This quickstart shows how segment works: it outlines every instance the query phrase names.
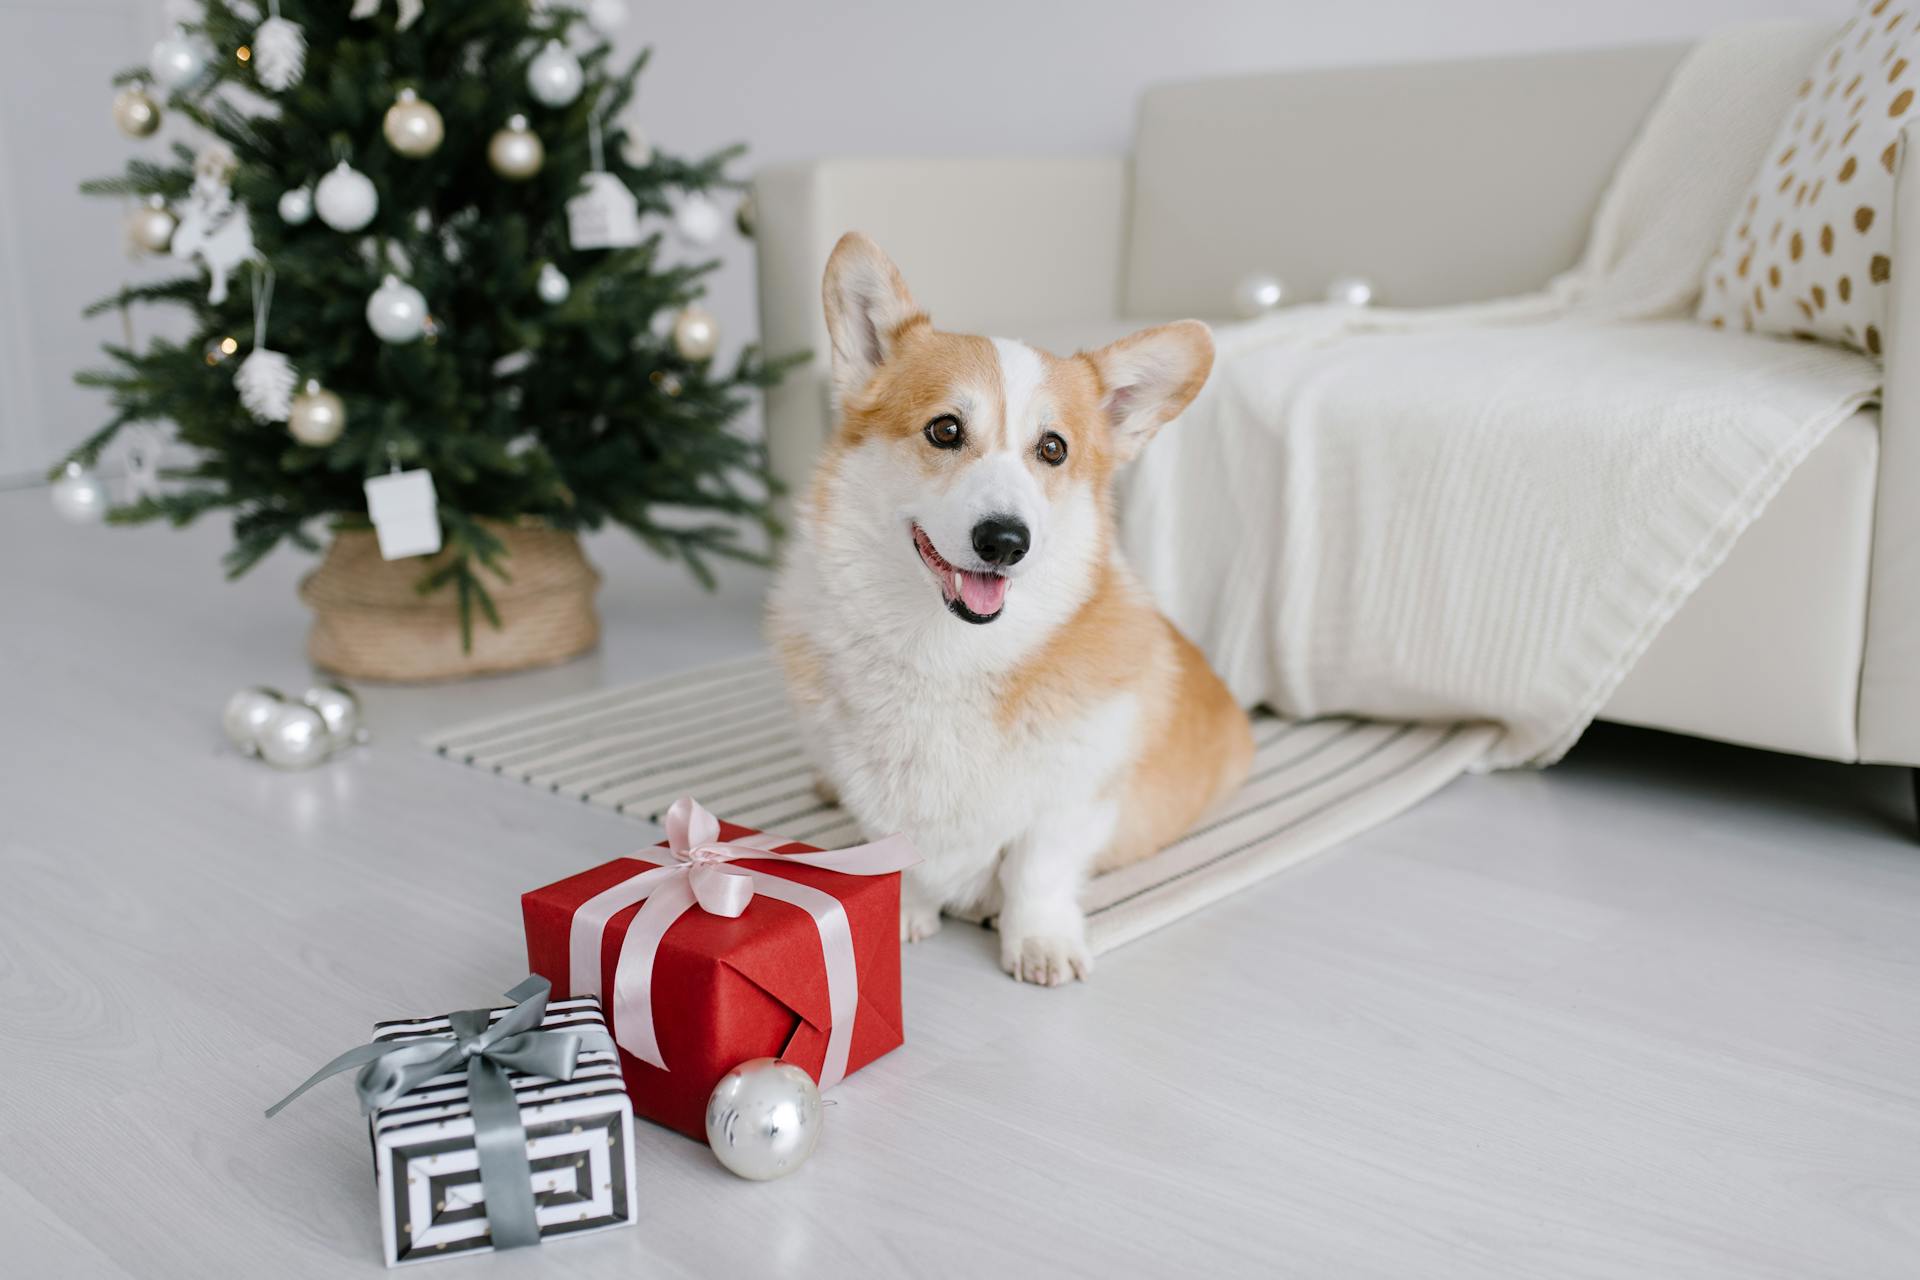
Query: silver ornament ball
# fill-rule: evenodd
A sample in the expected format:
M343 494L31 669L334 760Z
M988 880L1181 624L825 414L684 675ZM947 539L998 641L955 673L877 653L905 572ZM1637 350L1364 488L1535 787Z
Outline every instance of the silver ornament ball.
M313 193L304 186L290 189L282 194L277 205L278 213L283 222L291 226L305 225L312 217L314 210Z
M1361 276L1342 276L1334 279L1328 286L1327 300L1334 304L1351 307L1366 307L1374 301L1374 290L1370 281Z
M150 202L136 209L129 217L127 228L130 239L138 249L158 255L167 251L177 226L177 220L165 204L163 198L155 196Z
M365 311L369 327L384 341L397 344L410 343L421 338L426 330L427 308L425 298L418 289L389 274L369 297Z
M325 759L331 749L327 723L318 711L300 703L282 703L261 729L257 739L261 757L276 767L291 770L308 768Z
M178 29L158 41L152 48L148 70L155 83L168 90L176 90L189 86L200 78L208 64L208 51L205 44L182 30Z
M586 10L589 23L603 35L609 35L623 26L628 18L628 0L589 0Z
M378 194L371 180L342 160L318 182L314 195L314 203L320 217L329 227L342 232L355 232L364 228L375 218L379 205Z
M302 696L302 703L319 714L326 726L330 751L337 751L361 739L361 707L356 695L337 682L310 687Z
M430 103L420 98L413 88L402 89L383 117L383 133L390 146L398 153L409 158L424 158L434 153L441 145L445 136L444 122L438 110Z
M50 488L50 497L55 510L63 519L75 524L96 523L103 519L110 503L105 484L95 472L77 462L68 462Z
M488 149L489 164L498 175L511 181L526 181L536 175L544 165L544 146L538 136L529 129L526 116L516 115L510 118L506 126L492 135Z
M571 294L571 284L566 275L554 264L550 262L542 266L537 282L537 292L544 303L556 306L565 302Z
M807 1160L816 1146L822 1126L821 1099L815 1083L805 1070L770 1057L746 1061L724 1075L710 1096L704 1121L709 1144L722 1164L736 1175L753 1180L769 1180L792 1172Z
M139 139L151 136L159 129L162 119L161 107L146 91L143 86L135 85L122 90L114 99L113 116L117 127L128 137Z
M229 697L222 712L222 729L229 742L245 754L250 756L259 754L259 740L267 725L278 713L285 701L278 691L262 686L240 689Z
M326 447L341 437L346 421L345 406L338 395L323 388L319 381L309 379L300 393L292 400L288 420L288 431L299 443L312 447Z
M650 164L653 158L653 147L645 131L634 125L626 130L621 140L619 148L622 159L628 165L635 168L643 168Z
M697 306L689 306L675 319L672 330L672 338L675 349L683 358L693 361L704 361L712 358L718 347L719 333L717 320L708 312Z
M580 62L560 41L548 42L529 64L527 75L528 90L536 100L546 106L556 108L568 106L578 98L584 85L584 73Z
M702 193L694 192L687 195L680 201L674 213L675 230L686 243L698 247L710 245L719 237L724 224L724 215L717 203Z
M1243 278L1235 288L1233 298L1234 310L1241 318L1252 319L1278 308L1285 299L1285 287L1277 277L1268 274L1256 273Z

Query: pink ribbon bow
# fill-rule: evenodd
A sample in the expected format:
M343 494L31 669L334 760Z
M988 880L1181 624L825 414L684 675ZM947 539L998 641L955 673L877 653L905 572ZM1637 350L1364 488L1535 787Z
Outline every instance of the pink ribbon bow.
M789 862L856 875L876 875L902 870L920 861L910 842L901 834L840 850L805 853L776 853L771 847L792 842L781 836L763 834L729 842L719 841L719 821L689 796L673 803L664 821L673 862L654 866L596 895L575 911L570 930L570 987L573 993L601 995L601 941L611 916L644 899L624 938L616 965L612 1001L617 1043L641 1060L667 1070L659 1047L651 997L654 964L662 937L678 918L695 905L714 915L740 917L757 893L798 906L812 915L822 944L832 1023L819 1084L824 1089L844 1077L858 1001L858 978L850 926L843 906L833 895L767 872L731 865L737 858Z

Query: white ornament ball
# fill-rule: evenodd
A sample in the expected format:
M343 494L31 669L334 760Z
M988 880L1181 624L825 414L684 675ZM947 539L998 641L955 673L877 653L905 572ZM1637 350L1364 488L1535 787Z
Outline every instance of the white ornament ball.
M741 1064L725 1074L710 1095L705 1118L706 1133L711 1148L725 1168L746 1179L767 1180L788 1174L804 1163L816 1147L822 1126L821 1098L814 1081L803 1068L771 1058L758 1058Z
M712 358L718 347L719 337L718 322L712 314L697 306L690 306L680 312L673 325L672 340L676 351L684 358L691 361L704 361Z
M653 161L653 148L650 140L644 130L636 126L629 126L624 133L620 145L620 154L626 164L634 168L644 168Z
M261 757L276 767L291 770L308 768L325 759L332 747L326 722L319 712L304 704L283 702L259 732L257 740Z
M629 10L627 0L589 0L586 11L589 23L602 34L611 34L625 25Z
M240 690L231 695L222 711L222 728L229 742L248 756L259 754L259 738L284 704L283 696L271 688L257 686Z
M302 697L302 703L319 714L326 726L330 751L336 751L362 740L360 703L355 695L342 685L330 683L310 687Z
M580 62L560 41L548 42L529 64L527 74L528 90L536 100L546 106L556 108L568 106L578 98L584 85L584 73Z
M373 219L379 208L378 194L371 180L343 160L319 180L314 195L314 203L320 217L329 227L342 232L356 232L366 227Z
M54 509L64 519L75 524L96 523L103 520L110 502L105 484L95 472L77 462L68 462L51 487L50 494Z
M489 164L498 175L512 181L525 181L536 175L544 165L544 147L539 137L530 130L525 115L516 115L510 118L506 126L492 135L488 150Z
M205 71L209 60L206 44L181 30L177 29L153 45L150 56L149 73L155 83L168 90L179 90L197 81Z
M369 326L383 341L400 344L416 341L424 335L427 311L425 298L418 289L389 274L369 298L366 307L366 316Z
M1243 318L1251 319L1278 308L1286 297L1283 283L1272 275L1256 273L1243 278L1235 288L1233 299L1235 312Z
M340 437L346 424L346 414L343 401L337 394L327 390L316 380L310 379L291 403L288 420L288 431L299 443L312 447L324 447L330 445Z
M314 210L313 194L309 188L297 186L283 193L277 204L278 213L283 222L291 226L302 226L312 218Z
M1342 276L1334 279L1328 286L1327 299L1331 303L1351 307L1365 307L1371 304L1374 298L1374 287L1366 278L1357 276Z
M135 210L129 217L127 230L132 243L138 248L148 253L161 254L167 251L177 226L177 219L167 208L163 198L155 196L151 201Z
M546 304L557 306L565 302L570 295L571 285L566 275L559 270L555 264L550 262L543 265L537 280L537 293Z
M724 228L725 216L718 204L702 193L694 192L686 195L679 203L674 213L675 229L682 239L694 247L711 245L719 236Z
M122 90L114 99L113 114L116 125L126 136L137 139L149 137L159 129L162 119L161 107L146 91L143 86L135 85Z
M432 154L441 146L445 136L444 122L436 107L419 97L413 88L401 90L383 117L383 133L390 146L398 153L409 158L423 158Z

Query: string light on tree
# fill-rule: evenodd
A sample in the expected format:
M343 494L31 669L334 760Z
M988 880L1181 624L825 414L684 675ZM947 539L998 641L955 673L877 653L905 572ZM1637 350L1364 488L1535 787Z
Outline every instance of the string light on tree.
M425 158L439 149L445 137L444 122L438 110L411 88L403 88L383 118L383 132L389 144L397 153L410 158Z
M571 293L571 283L563 272L551 261L542 266L537 282L537 290L542 301L552 306L557 306L567 301Z
M203 361L209 367L218 367L224 364L239 351L239 341L234 337L229 335L210 338L203 347Z
M532 132L524 115L515 114L504 127L491 136L488 151L489 165L498 175L511 181L527 181L539 173L544 164L545 148L538 135Z
M145 84L135 84L124 89L114 98L113 111L115 123L122 133L131 138L142 139L152 136L161 127L162 111L158 102L148 94Z

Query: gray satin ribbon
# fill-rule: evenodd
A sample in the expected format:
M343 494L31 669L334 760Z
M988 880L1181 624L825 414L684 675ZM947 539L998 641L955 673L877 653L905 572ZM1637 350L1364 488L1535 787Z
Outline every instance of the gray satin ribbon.
M363 1112L370 1115L434 1077L455 1071L465 1062L478 1159L492 1242L500 1250L539 1243L524 1124L506 1072L513 1070L563 1081L572 1079L581 1051L612 1051L615 1043L603 1028L539 1031L552 986L548 980L534 975L505 994L517 1006L489 1027L489 1009L462 1010L449 1015L450 1032L415 1039L371 1043L341 1053L264 1113L269 1119L320 1081L358 1066L356 1089Z

